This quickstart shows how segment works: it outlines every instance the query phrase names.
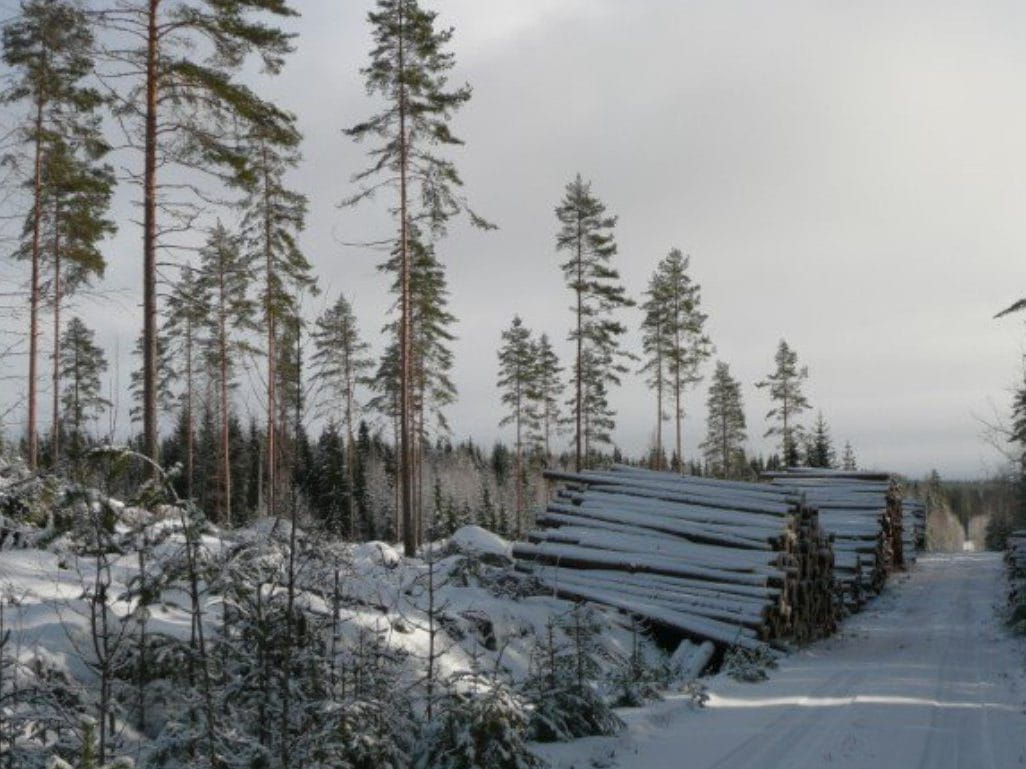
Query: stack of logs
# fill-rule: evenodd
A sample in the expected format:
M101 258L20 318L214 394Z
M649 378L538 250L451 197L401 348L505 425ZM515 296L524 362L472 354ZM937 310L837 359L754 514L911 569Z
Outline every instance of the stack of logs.
M609 471L576 473L548 472L546 477L562 482L527 542L513 545L518 570L530 573L555 595L574 600L586 600L614 607L683 638L726 646L758 647L764 643L788 640L804 642L833 632L838 614L833 576L834 554L814 508L806 505L800 493L773 485L720 481L618 466Z
M839 601L850 611L858 611L871 596L879 593L891 572L904 567L904 553L901 488L891 475L882 473L852 472L803 468L795 468L782 472L764 474L779 488L804 492L806 504L819 510L821 525L833 538L835 580L839 593Z
M924 550L926 545L926 506L924 501L915 498L907 497L902 500L903 537L903 552L906 564L914 563L918 551Z

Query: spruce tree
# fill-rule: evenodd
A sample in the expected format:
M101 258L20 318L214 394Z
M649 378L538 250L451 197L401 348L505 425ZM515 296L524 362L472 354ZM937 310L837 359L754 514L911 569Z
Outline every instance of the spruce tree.
M141 186L143 287L143 438L146 455L158 461L158 302L157 287L158 249L169 247L167 236L190 229L206 207L203 177L217 184L236 182L249 171L249 147L242 137L273 133L288 117L241 82L238 77L251 59L257 59L264 74L278 74L291 47L291 36L272 23L297 15L285 0L103 0L95 15L111 33L105 54L117 76L113 81L121 86L114 95L116 116L125 130L127 143L142 155L142 167L132 179ZM189 180L182 184L181 173Z
M14 20L5 26L2 34L3 60L11 74L11 81L0 97L2 103L19 106L25 111L14 132L24 151L9 154L5 160L17 168L28 164L26 184L30 192L30 209L26 217L18 255L30 261L29 300L29 335L26 439L29 467L36 469L38 461L38 401L39 313L42 300L43 266L47 218L53 235L63 232L67 211L60 211L60 201L67 199L69 185L81 189L86 180L78 177L83 165L92 173L94 164L106 151L106 145L100 140L95 114L102 101L98 92L84 83L94 69L92 26L80 3L70 0L25 0ZM102 228L91 240L92 245L105 234L107 222L99 218L92 222ZM75 215L81 214L81 206L75 203ZM90 206L89 216L99 214ZM109 197L109 178L104 183Z
M836 456L828 426L821 412L818 413L813 429L807 440L805 462L808 467L819 468L831 468L835 466Z
M843 450L841 462L841 469L845 471L856 471L858 468L855 453L850 441L846 441Z
M355 430L357 422L362 415L362 408L356 397L357 387L368 383L368 375L374 364L368 353L370 345L361 339L355 316L349 303L341 294L336 302L318 318L312 334L315 350L312 360L314 369L313 376L331 424L340 416L345 438L346 473L350 492L355 488L354 468ZM351 532L355 531L353 502L352 495L344 500L346 518Z
M417 0L377 0L376 9L368 14L374 42L369 65L362 70L369 95L380 95L388 102L381 112L345 131L354 140L376 139L380 142L370 150L372 165L353 177L362 189L345 202L352 206L386 187L397 193L393 210L399 221L396 239L398 296L398 356L399 490L405 552L414 556L418 542L413 509L414 431L413 302L411 291L413 227L422 222L434 236L444 233L447 220L464 210L476 226L491 226L471 211L457 191L463 184L453 162L437 154L436 149L463 143L449 130L450 118L472 97L469 85L449 90L448 75L456 60L447 49L453 30L435 28L436 13L422 9ZM420 193L417 197L410 191L418 186Z
M584 467L592 444L609 442L613 419L607 400L608 386L620 384L620 375L628 371L623 361L632 357L619 349L619 339L626 331L626 327L614 318L615 310L635 304L626 295L618 273L610 263L617 250L613 232L617 217L607 215L605 206L591 191L591 186L578 174L566 187L565 196L555 210L560 225L556 243L557 251L566 251L570 255L561 267L565 279L574 296L574 325L568 337L575 346L575 359L571 377L574 393L569 403L573 410L575 466L578 471Z
M766 415L766 419L775 420L780 424L773 425L766 431L765 436L779 435L781 439L781 460L785 466L797 466L800 461L799 453L801 426L796 421L803 411L809 409L809 404L801 390L802 383L808 378L808 367L799 367L797 355L782 338L775 356L776 370L755 385L760 388L768 388L771 400L776 404Z
M559 429L561 418L560 401L563 396L565 388L562 378L563 369L547 335L543 333L533 346L532 355L534 362L534 368L531 376L532 384L528 395L532 403L532 409L536 417L527 436L532 444L541 450L543 464L548 464L552 458L551 441Z
M252 346L246 341L246 335L255 331L255 304L248 293L253 277L252 264L241 251L238 237L231 234L219 222L211 233L205 246L200 252L197 280L200 295L209 312L204 338L206 359L217 385L217 401L220 432L217 476L219 480L220 496L218 508L221 515L221 523L231 524L232 502L230 419L231 402L229 394L233 387L240 354L253 352Z
M500 400L508 411L499 422L500 426L514 425L514 436L515 536L521 536L524 509L524 448L525 436L535 429L538 420L530 396L534 384L535 364L534 355L536 351L530 332L523 324L519 316L514 316L510 327L501 333L502 343L498 351Z
M743 473L745 465L743 445L746 438L746 422L743 408L740 382L731 376L728 364L717 361L707 400L707 436L701 447L713 477L726 478L737 477Z
M97 418L112 404L102 396L101 377L107 370L107 362L103 351L94 343L94 332L86 326L80 318L72 316L62 337L59 359L64 387L61 398L63 423L70 429L74 459L79 459L86 440L85 425L88 420Z

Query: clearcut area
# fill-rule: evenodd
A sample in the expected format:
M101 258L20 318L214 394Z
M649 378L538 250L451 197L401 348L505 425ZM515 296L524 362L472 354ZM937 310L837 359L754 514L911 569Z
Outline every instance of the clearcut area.
M629 726L622 735L541 749L556 767L617 766L632 769L942 769L1003 769L1026 765L1026 729L1023 643L1007 634L998 614L1006 584L1000 553L924 555L908 575L897 577L865 612L848 620L839 635L784 658L766 683L740 684L720 676L709 682L710 699L704 709L694 711L682 695L673 695L651 707L622 713Z

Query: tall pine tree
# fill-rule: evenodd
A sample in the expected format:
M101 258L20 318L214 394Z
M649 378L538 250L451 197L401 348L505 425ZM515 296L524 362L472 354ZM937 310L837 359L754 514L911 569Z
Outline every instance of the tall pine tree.
M278 482L278 468L280 464L276 364L278 357L276 342L280 326L287 318L298 314L298 295L304 291L315 291L316 287L309 263L298 246L297 235L304 228L307 205L306 197L286 187L284 175L297 166L300 159L298 148L301 138L292 115L282 115L278 121L256 126L254 134L246 137L248 168L239 178L245 194L241 206L244 212L241 235L243 247L259 270L263 284L260 302L263 313L266 369L266 414L265 473L266 503L269 510L275 510Z
M608 386L619 384L621 375L629 370L623 361L631 357L619 349L619 339L627 328L614 317L615 310L633 305L620 282L620 275L610 264L617 251L613 230L617 217L607 215L605 206L591 191L591 187L579 174L567 185L564 197L555 210L560 226L557 236L557 251L566 251L569 257L560 266L565 279L575 298L570 309L574 316L574 324L568 339L575 344L575 359L570 381L575 393L569 402L573 410L575 466L578 471L584 467L594 443L609 443L613 417L607 401Z
M799 367L797 355L784 340L780 340L775 359L776 368L774 372L755 385L760 388L768 388L770 397L775 405L766 415L767 419L776 420L778 424L772 426L766 431L765 436L779 435L781 439L781 452L784 465L794 467L800 463L800 445L801 427L797 420L802 413L809 408L809 404L801 389L803 383L808 377L808 367Z
M688 271L690 260L678 249L673 249L659 264L650 281L645 307L646 313L643 331L650 385L657 389L657 402L662 403L664 389L672 400L675 432L675 461L677 470L683 474L686 465L683 454L684 391L690 386L700 381L699 371L702 364L713 352L712 343L703 330L707 317L700 309L700 286L692 280ZM661 440L657 439L658 449L661 456ZM661 425L657 430L657 436L661 437Z
M532 356L534 361L534 369L532 373L532 385L529 395L536 418L529 433L530 442L541 451L543 464L548 464L552 458L551 441L559 429L561 418L560 404L565 388L562 378L563 369L547 335L543 333L533 346Z
M68 297L103 274L106 264L99 244L116 230L114 222L107 217L114 185L113 171L103 160L109 149L100 136L98 118L94 115L79 122L77 134L51 144L44 159L44 233L51 274L48 293L53 314L53 339L54 348L52 377L53 413L50 454L52 463L57 464L60 458L59 395L61 389L59 355L61 336L61 310Z
M10 83L0 97L5 104L20 106L25 111L14 132L24 151L8 154L7 161L17 167L28 166L25 173L30 203L18 254L30 262L29 297L29 351L28 356L26 441L30 468L38 467L38 403L39 313L42 300L43 255L47 212L53 218L55 203L64 196L63 188L71 179L70 158L87 162L107 151L97 134L95 112L101 101L99 94L84 83L94 68L92 26L80 3L71 0L30 0L22 3L17 17L4 27L2 35L3 59L11 74ZM52 220L54 232L64 227Z
M502 343L498 351L499 369L498 386L500 390L500 400L508 411L499 422L500 426L512 425L514 430L514 464L515 514L514 535L520 537L522 530L524 511L524 449L525 437L535 426L537 418L530 395L534 384L535 364L534 355L536 350L529 331L523 324L519 316L514 316L510 327L501 333Z
M414 423L413 300L411 292L413 226L422 222L433 235L443 234L447 220L464 210L476 226L491 226L471 211L457 191L463 184L453 162L436 153L437 148L463 143L449 129L450 118L472 97L469 85L450 90L447 75L454 65L454 56L446 49L452 38L452 29L436 29L436 13L422 9L417 0L377 0L376 9L368 14L374 42L369 65L363 70L368 94L381 96L388 102L381 112L345 131L353 140L378 139L378 144L370 150L372 165L354 177L362 189L345 202L352 206L386 187L397 193L392 211L399 221L396 242L399 307L398 362L399 490L404 546L407 555L415 555L418 539L414 518L414 463L416 432ZM411 191L419 188L419 197Z
M197 276L199 292L209 309L205 339L207 361L217 383L217 409L220 431L218 447L219 510L221 522L228 526L232 520L232 469L230 428L231 410L230 392L233 388L240 354L253 352L252 346L247 340L247 335L256 331L255 315L256 307L249 293L253 277L252 263L241 251L239 239L218 222L201 252Z
M118 76L111 81L124 86L112 94L119 123L124 126L127 143L142 154L142 168L132 179L141 186L143 238L143 442L146 455L158 461L158 250L169 245L167 236L195 229L193 225L206 209L203 176L217 184L236 181L249 170L249 145L240 138L274 130L287 116L238 80L249 59L258 59L263 73L278 74L291 47L291 36L274 24L297 14L285 0L101 0L96 15L110 32L106 56Z

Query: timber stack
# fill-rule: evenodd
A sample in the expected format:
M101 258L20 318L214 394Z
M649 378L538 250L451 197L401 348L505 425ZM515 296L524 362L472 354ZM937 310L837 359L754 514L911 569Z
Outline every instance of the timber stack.
M732 646L751 648L784 641L804 642L832 633L838 616L833 578L834 554L817 512L794 490L764 484L720 481L616 465L608 471L546 472L546 477L560 483L527 542L512 546L518 570L529 573L554 594L567 599L590 601L616 608L678 637L715 644L721 649Z
M926 505L921 499L906 497L902 501L903 539L903 552L906 564L914 562L919 551L924 550L926 545Z
M885 473L846 471L806 468L794 468L784 471L763 474L777 488L803 492L807 504L818 509L822 526L833 538L835 582L839 592L838 598L848 611L858 611L872 595L879 593L891 573L905 566L901 486L894 477Z

